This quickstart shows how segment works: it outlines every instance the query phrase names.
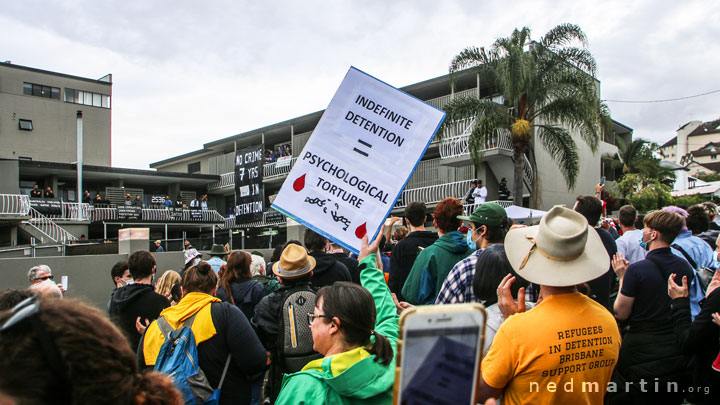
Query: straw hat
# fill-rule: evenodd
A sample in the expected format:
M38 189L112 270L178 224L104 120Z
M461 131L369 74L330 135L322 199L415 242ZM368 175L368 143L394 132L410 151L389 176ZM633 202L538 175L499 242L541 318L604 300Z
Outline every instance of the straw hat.
M296 278L304 275L313 270L316 264L315 258L308 255L304 247L294 244L289 244L283 251L278 261L273 264L272 271L278 276L284 278Z
M510 230L504 239L508 261L519 276L535 284L560 287L575 285L598 278L608 271L610 264L610 259L598 234L581 214L561 206L555 206L542 218L539 225Z

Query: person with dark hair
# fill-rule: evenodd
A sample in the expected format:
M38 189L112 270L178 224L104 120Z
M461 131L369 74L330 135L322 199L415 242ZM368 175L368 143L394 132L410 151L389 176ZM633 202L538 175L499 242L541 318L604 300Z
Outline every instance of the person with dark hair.
M513 297L517 296L520 288L528 290L529 283L517 274L510 264L506 256L504 243L497 243L480 250L476 260L477 264L474 268L475 272L471 280L473 293L476 300L485 306L487 318L485 329L484 352L488 351L498 329L505 319L498 304L497 288L508 274L516 278L510 289ZM526 294L526 309L532 308L535 304L527 300Z
M618 252L622 254L624 258L630 262L630 264L643 260L646 257L647 251L641 248L639 242L642 237L642 230L636 228L635 224L637 216L637 210L631 205L623 205L619 211L619 221L623 234L619 238L615 240Z
M487 203L477 206L470 216L458 216L459 220L469 221L469 229L467 239L468 246L478 249L472 254L458 262L452 269L444 281L435 302L437 304L463 303L476 301L473 291L473 277L477 273L476 264L479 256L484 249L494 244L502 244L510 225L505 209L497 203Z
M111 278L113 282L114 287L112 291L110 300L108 302L107 306L107 310L109 311L113 296L117 290L123 287L128 284L133 284L133 279L131 274L130 274L127 261L118 261L111 269Z
M488 194L487 189L485 186L483 186L482 180L476 180L477 184L475 190L473 191L474 203L475 205L482 204L486 202L487 194Z
M680 231L675 238L670 244L670 248L673 254L686 260L694 270L704 266L714 271L720 267L717 258L709 244L702 239L692 234L687 225L688 212L680 207L674 206L663 207L663 211L675 212L682 218L682 226ZM695 278L690 280L690 305L692 318L694 319L700 311L700 300L704 297L705 293L704 287Z
M253 276L250 269L252 257L248 252L242 251L233 251L228 256L228 260L225 270L220 278L217 293L217 297L226 302L230 302L241 310L250 322L254 315L254 308L266 294L263 285L257 281L252 279ZM230 296L227 291L231 292Z
M183 399L168 376L158 373L139 373L135 355L118 329L96 309L78 300L41 299L34 295L21 302L10 311L0 312L0 370L4 370L0 383L0 399L3 403L32 404L96 404L183 405Z
M245 316L237 307L216 297L217 277L211 267L204 261L186 270L182 278L183 297L178 304L163 311L159 316L173 329L177 329L192 319L191 327L197 346L199 367L203 370L211 386L217 389L228 358L230 362L221 391L220 404L249 404L251 399L250 382L253 377L264 371L267 359L266 353ZM139 344L138 352L138 362L142 368L155 365L156 361L165 337L158 324L159 319L148 326Z
M398 316L389 290L382 274L375 266L380 240L379 236L368 246L368 237L364 235L359 255L362 287L350 282L340 282L324 287L318 292L314 313L309 316L315 350L325 357L306 364L302 371L284 377L283 386L276 404L336 404L343 403L386 404L392 401L395 372L395 354L398 337Z
M432 245L438 238L437 233L425 230L426 210L426 205L422 202L418 201L414 201L409 203L405 209L405 214L404 221L410 231L408 235L396 244L392 251L390 258L390 271L388 280L388 284L392 293L396 294L398 300L404 301L402 294L402 289L416 259L420 250Z
M471 254L474 250L469 247L465 236L457 230L461 224L461 220L457 218L463 213L463 205L457 198L445 198L436 207L433 216L433 224L438 229L439 239L419 253L402 289L402 296L404 300L414 305L433 304L447 276L454 265Z
M598 225L602 212L602 203L598 198L591 196L577 196L575 205L573 209L585 217L589 225L595 229L602 241L609 258L612 258L617 252L617 246L614 239L610 233ZM610 308L610 294L615 284L615 275L610 265L606 273L599 277L586 283L589 290L589 296L608 309Z
M30 197L33 198L42 198L42 192L39 188L38 184L36 182L33 186L33 189L31 190Z
M316 264L311 280L312 284L318 288L323 286L330 285L337 281L352 281L350 273L346 266L331 254L325 253L329 245L328 239L310 229L307 229L304 238L304 243L309 255L315 258Z
M336 243L330 242L329 244L328 253L333 256L348 269L351 277L351 281L357 284L360 284L358 262L357 260L350 257L349 256L346 250Z
M671 318L673 322L675 334L684 353L691 355L692 375L692 387L702 387L687 394L686 400L693 404L720 404L720 373L714 365L720 351L720 329L713 321L720 311L720 273L716 272L708 286L700 313L692 320L690 310L689 292L687 279L683 277L682 284L678 285L674 282L675 274L671 274L668 280L668 294L671 299Z
M170 306L169 300L154 291L154 275L156 271L155 259L148 250L140 250L132 253L128 259L128 269L133 278L133 282L115 290L108 306L108 314L128 339L131 349L137 350L140 334L136 326L137 321L144 324L157 318L162 310Z
M507 185L507 181L505 177L503 177L500 182L498 190L499 198L501 200L509 200L511 192Z
M34 294L27 290L6 289L0 292L0 311L11 309L16 305Z
M704 208L700 205L692 205L687 210L687 214L686 223L687 227L691 232L693 236L697 236L697 235L707 231L709 227L710 218L708 216Z
M612 266L620 281L620 289L614 304L615 317L622 321L627 320L629 327L624 336L614 379L619 382L626 381L630 383L629 391L623 383L610 403L681 403L683 398L683 388L687 382L686 360L677 342L670 317L670 299L667 294L667 281L671 274L677 274L676 283L686 276L688 283L693 279L693 270L687 261L671 253L670 245L684 226L684 220L678 213L667 211L656 211L645 216L641 244L646 245L649 252L644 260L631 264L619 253L612 259ZM639 387L640 381L661 381L659 390L652 392L642 392ZM669 384L680 388L670 392Z

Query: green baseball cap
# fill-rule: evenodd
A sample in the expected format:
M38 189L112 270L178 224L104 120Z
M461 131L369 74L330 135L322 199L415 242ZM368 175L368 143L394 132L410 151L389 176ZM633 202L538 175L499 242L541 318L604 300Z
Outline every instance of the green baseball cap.
M497 227L501 225L502 221L507 218L507 214L504 208L500 204L490 202L488 203L484 203L480 205L474 210L470 216L457 216L458 219L477 223L489 226Z

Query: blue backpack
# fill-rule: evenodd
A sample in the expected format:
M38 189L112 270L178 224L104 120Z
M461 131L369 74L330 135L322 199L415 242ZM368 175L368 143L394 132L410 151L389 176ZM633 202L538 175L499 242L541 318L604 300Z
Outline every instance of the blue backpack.
M191 327L197 313L185 321L182 326L174 330L162 316L157 319L158 326L165 337L165 341L161 347L155 364L154 371L165 373L172 377L175 387L180 391L186 404L195 404L213 405L218 404L222 385L224 381L231 358L229 354L217 389L213 389L199 365L197 347Z

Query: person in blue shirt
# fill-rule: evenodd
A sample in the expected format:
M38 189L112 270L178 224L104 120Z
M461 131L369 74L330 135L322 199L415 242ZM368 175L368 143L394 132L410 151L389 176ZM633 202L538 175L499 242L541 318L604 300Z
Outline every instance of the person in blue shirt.
M218 244L214 244L209 252L208 252L211 257L207 262L211 267L217 275L222 265L227 263L221 258L228 254L224 249L223 245Z
M720 266L714 253L712 248L703 239L692 235L692 232L688 229L686 220L688 216L687 210L674 206L664 207L663 210L677 213L683 217L683 228L670 246L672 253L679 257L686 259L694 269L703 266L715 270ZM701 287L690 284L690 289L691 293L690 298L691 317L694 319L700 311L700 307L699 302L704 296L705 291ZM699 294L692 294L693 289L700 287ZM694 283L699 282L695 279Z

